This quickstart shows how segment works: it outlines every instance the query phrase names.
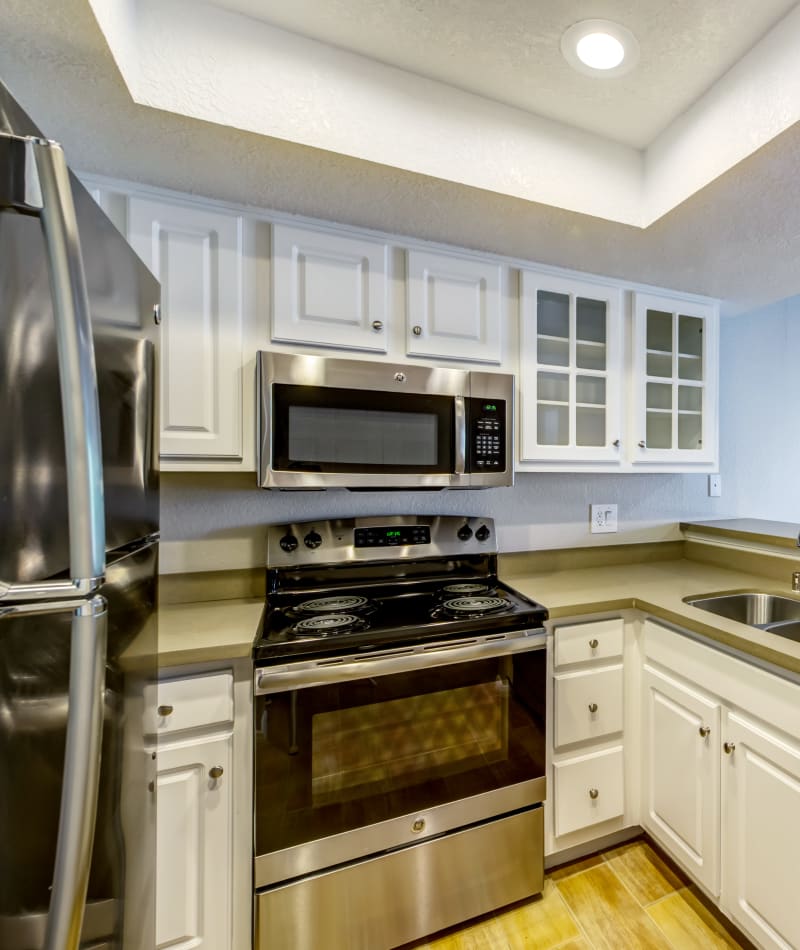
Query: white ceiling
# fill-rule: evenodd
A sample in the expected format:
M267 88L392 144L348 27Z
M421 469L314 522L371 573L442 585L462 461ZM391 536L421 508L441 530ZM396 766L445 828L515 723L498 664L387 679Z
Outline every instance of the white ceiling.
M230 126L223 111L212 120L135 103L87 0L1 0L0 5L0 76L48 135L62 141L71 165L84 171L234 202L330 220L602 275L722 298L724 314L742 312L800 293L800 268L797 264L800 217L800 123L786 122L786 129L759 146L753 144L747 156L645 229L457 182L446 174L432 176ZM682 168L688 176L703 157L701 150L693 150ZM760 99L748 84L754 110L769 111L774 102ZM194 97L214 101L214 89L199 85ZM184 10L198 10L201 0L190 0ZM747 134L747 121L735 123ZM581 15L598 14L594 6Z
M621 0L431 0L212 0L215 5L496 101L640 149L646 147L765 35L795 4L795 0ZM600 80L575 72L560 55L560 36L573 23L600 16L630 28L640 43L641 60L631 74Z
M133 100L141 105L635 226L647 227L800 119L800 6L779 0L607 0L563 0L559 3L525 0L270 0L88 0ZM642 48L637 66L623 76L593 78L572 70L562 58L558 42L565 27L601 12L635 31Z

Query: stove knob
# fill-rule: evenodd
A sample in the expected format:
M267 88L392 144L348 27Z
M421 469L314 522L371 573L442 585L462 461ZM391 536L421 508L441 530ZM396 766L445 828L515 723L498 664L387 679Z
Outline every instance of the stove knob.
M281 538L279 543L282 550L288 553L295 551L298 546L298 540L293 534L288 534Z
M322 537L315 531L313 530L304 537L304 542L307 548L314 549L318 548L322 542Z
M484 524L479 527L475 533L476 539L480 542L486 541L490 536L490 529Z
M470 528L468 524L464 524L463 526L458 529L457 535L460 540L466 542L472 537L473 533L472 529Z

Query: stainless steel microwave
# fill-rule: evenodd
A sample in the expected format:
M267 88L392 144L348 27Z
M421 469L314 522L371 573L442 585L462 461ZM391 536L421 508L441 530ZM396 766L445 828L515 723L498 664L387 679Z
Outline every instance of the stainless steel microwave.
M513 485L513 375L267 352L259 352L257 362L259 386L259 485L271 489L313 489L336 488L361 489L478 488Z

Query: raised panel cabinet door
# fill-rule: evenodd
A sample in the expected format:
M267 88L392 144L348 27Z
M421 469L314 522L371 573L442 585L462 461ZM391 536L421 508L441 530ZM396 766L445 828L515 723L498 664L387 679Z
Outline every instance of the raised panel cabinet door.
M642 749L643 767L642 783L643 793L642 822L653 837L715 895L720 893L719 870L720 833L720 736L721 708L716 701L645 665L643 679L644 692Z
M501 265L438 253L410 250L408 254L408 303L407 354L413 356L427 356L496 364L501 363Z
M723 907L760 947L784 950L800 947L800 903L798 899L798 857L800 853L800 746L775 734L767 727L731 712L726 720L722 769L725 812L723 847Z
M240 459L243 449L242 425L243 315L242 290L242 218L203 208L193 208L135 197L130 198L128 220L129 242L161 283L161 336L160 373L161 457L165 458Z
M631 435L628 456L633 463L640 465L674 463L690 472L693 465L717 463L718 459L718 309L713 304L635 293L633 303L633 366L631 404Z
M347 235L274 224L272 241L272 341L295 342L385 353L387 349L388 319L388 244Z
M231 736L159 748L157 786L157 898L156 931L157 947L178 950L227 950L231 945L232 856Z
M624 453L620 397L622 350L622 319L621 292L620 288L563 278L522 270L520 276L520 429L521 437L520 458L521 462L541 462L620 463Z

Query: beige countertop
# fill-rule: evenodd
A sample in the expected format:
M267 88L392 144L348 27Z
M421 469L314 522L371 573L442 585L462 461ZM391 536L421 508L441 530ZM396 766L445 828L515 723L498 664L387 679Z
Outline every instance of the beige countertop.
M680 527L687 535L702 534L706 536L723 538L792 548L796 547L800 528L799 524L755 519L721 519L719 520L681 523Z
M507 583L546 606L553 619L634 608L786 669L800 674L800 644L735 621L729 620L683 603L683 597L714 593L753 590L800 597L791 593L791 562L787 562L785 582L762 575L682 558L641 563L629 563L571 569L561 566L552 570L542 569L541 559L534 559L531 567L525 566L526 555L507 555L500 558L500 575Z

